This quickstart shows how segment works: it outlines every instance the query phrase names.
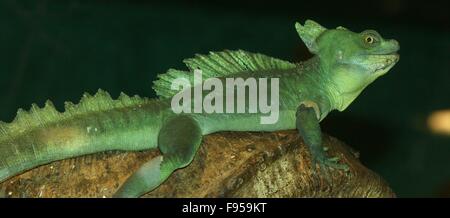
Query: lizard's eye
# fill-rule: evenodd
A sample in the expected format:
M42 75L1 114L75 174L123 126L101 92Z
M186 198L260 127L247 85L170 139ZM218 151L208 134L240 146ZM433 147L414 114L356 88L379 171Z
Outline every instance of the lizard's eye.
M373 36L367 35L364 39L365 43L369 44L373 44L375 42L375 38Z
M376 31L372 30L365 30L367 31L363 31L361 34L362 39L361 40L363 41L364 45L371 47L376 45L381 40L383 39L381 37Z

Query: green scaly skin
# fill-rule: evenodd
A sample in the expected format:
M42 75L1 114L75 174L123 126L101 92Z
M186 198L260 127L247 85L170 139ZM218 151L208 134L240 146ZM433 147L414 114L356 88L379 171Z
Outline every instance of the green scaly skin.
M219 131L270 131L296 129L309 147L315 163L322 167L329 167L346 170L347 166L339 163L337 158L328 157L321 144L321 134L319 122L332 110L344 110L361 92L369 84L392 68L399 59L399 44L394 40L385 40L376 31L368 30L358 33L350 31L345 28L327 29L308 19L304 25L296 24L297 31L309 49L315 56L309 60L295 64L258 54L241 51L231 51L217 52L184 60L191 71L197 68L202 69L206 78L216 77L222 79L229 77L279 78L279 120L272 124L260 124L261 113L230 114L208 113L176 114L170 108L171 97L178 91L170 89L170 82L177 77L182 77L192 80L191 73L171 69L165 74L160 75L154 87L161 99L149 99L122 95L115 101L107 93L101 90L94 96L85 95L77 105L66 103L65 113L57 112L49 100L43 109L33 105L29 113L19 109L17 117L12 123L0 123L0 181L4 181L12 176L34 167L54 161L82 155L111 150L142 150L158 148L161 152L160 156L145 164L127 180L117 192L115 197L137 197L156 188L168 178L174 170L187 166L193 159L202 141L202 136Z

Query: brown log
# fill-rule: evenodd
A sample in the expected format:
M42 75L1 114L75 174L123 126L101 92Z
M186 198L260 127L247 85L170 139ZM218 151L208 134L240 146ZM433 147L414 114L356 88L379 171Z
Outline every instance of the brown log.
M282 131L270 133L227 132L209 135L204 138L204 142L193 162L187 167L177 171L162 185L152 192L148 193L143 197L395 197L393 192L382 178L362 165L346 145L334 138L324 135L324 145L330 148L328 153L342 158L342 162L347 163L351 169L347 172L337 170L312 168L309 153L302 140L295 131ZM142 164L158 154L158 150L144 152L110 152L85 156L56 162L36 168L6 181L0 185L0 195L7 197L110 197L126 179L132 173Z

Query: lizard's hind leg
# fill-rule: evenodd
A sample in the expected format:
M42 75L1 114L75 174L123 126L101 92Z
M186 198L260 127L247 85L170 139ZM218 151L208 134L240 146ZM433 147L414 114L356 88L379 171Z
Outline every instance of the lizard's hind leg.
M117 192L114 197L138 197L156 188L162 183L177 169L185 167L190 164L194 157L196 152L202 141L202 131L196 120L187 115L179 115L170 119L164 124L159 133L158 140L158 146L163 156L159 156L144 164L140 169L127 179L127 180Z

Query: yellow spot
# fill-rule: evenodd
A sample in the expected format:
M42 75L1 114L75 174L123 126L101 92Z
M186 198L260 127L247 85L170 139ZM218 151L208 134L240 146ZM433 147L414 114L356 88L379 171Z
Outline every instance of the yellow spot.
M446 109L448 110L439 110L432 113L428 118L427 123L429 128L433 133L440 134L450 135L450 109Z
M71 127L55 127L43 131L40 135L40 140L44 143L49 146L53 146L70 145L66 147L69 149L75 149L80 146L84 146L88 140L86 132L79 128Z

